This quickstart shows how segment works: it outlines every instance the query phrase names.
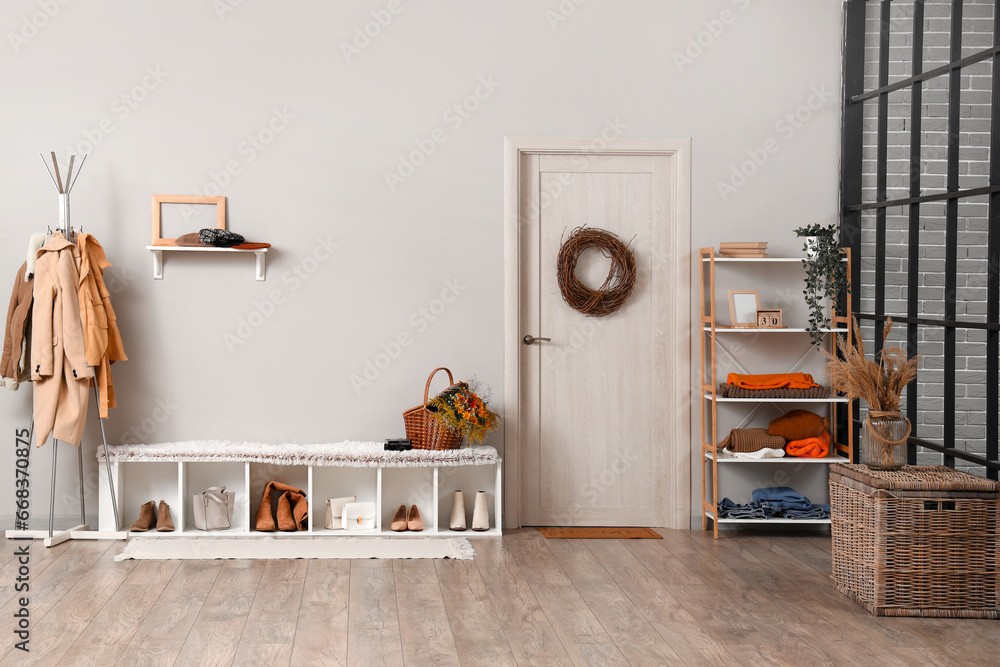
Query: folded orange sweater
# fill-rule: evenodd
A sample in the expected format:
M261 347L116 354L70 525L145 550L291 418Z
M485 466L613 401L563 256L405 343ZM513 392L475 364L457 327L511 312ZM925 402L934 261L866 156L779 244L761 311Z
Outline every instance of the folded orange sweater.
M727 379L727 384L747 389L755 389L760 390L784 388L808 389L820 386L813 381L811 374L799 373L769 374L757 375L744 375L729 373Z
M831 438L829 433L823 433L822 435L801 440L789 441L785 447L786 454L790 456L808 458L822 458L828 456L831 448Z

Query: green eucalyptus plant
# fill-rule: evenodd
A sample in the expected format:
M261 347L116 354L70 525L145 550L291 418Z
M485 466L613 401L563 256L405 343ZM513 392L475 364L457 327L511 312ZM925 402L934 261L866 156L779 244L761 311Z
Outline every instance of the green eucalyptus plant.
M802 249L814 254L802 260L805 271L805 286L803 293L810 312L808 330L814 346L821 347L824 341L824 330L832 328L828 309L824 303L824 299L835 304L839 294L850 292L846 263L842 261L836 224L825 226L813 224L793 230L800 237L813 237L816 245L810 245L806 240Z

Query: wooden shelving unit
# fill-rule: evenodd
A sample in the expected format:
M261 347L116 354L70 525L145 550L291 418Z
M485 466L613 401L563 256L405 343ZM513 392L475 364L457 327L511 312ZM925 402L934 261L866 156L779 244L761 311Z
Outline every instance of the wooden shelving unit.
M714 537L718 538L719 524L831 524L829 519L808 520L794 519L717 519L719 495L719 464L726 467L752 465L785 466L784 473L791 478L795 471L791 467L804 464L823 465L840 462L853 462L853 429L847 428L846 442L840 442L834 411L837 404L847 404L849 424L853 422L853 404L843 397L833 397L822 399L764 399L726 398L718 396L717 357L719 336L745 336L749 334L780 334L807 336L807 329L799 327L777 329L720 327L717 321L716 304L716 262L768 265L803 262L801 258L718 258L714 248L700 248L699 255L701 350L701 370L699 390L703 398L701 439L704 458L702 469L702 529L707 530L711 519ZM833 448L830 456L820 459L791 457L760 459L738 458L726 455L716 449L721 439L718 426L718 407L719 403L746 404L756 406L763 404L823 404L829 407ZM853 341L850 326L851 296L848 292L845 316L831 311L832 329L826 330L827 334L845 333L849 344ZM847 272L851 275L850 249L844 249L844 261L848 263ZM831 350L835 352L835 335L829 335ZM748 273L753 270L748 266L739 266Z

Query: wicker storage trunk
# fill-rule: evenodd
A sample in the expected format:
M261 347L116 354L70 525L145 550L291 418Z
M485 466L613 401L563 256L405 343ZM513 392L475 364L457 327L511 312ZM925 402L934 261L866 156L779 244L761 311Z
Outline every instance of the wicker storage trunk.
M1000 618L1000 535L1000 484L940 466L907 466L898 471L873 471L862 465L834 464L830 472L833 577L839 590L878 616L912 616L966 618Z

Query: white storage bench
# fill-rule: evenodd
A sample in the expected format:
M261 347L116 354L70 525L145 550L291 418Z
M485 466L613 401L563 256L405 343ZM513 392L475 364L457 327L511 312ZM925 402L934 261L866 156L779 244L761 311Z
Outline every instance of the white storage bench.
M176 529L172 532L129 533L151 537L192 536L335 536L377 535L397 537L454 536L463 534L448 529L454 490L464 490L468 523L470 527L476 491L487 491L490 514L490 530L466 534L500 536L502 523L502 461L493 447L472 447L445 451L428 450L384 451L382 443L370 442L300 445L205 441L109 447L122 530L126 530L138 517L140 505L151 500L168 502ZM306 491L309 505L308 531L257 532L253 522L267 481L281 481ZM230 530L206 532L194 528L192 496L219 484L236 493L233 526ZM366 531L325 530L326 499L353 495L376 504L376 529ZM393 532L388 528L397 509L401 505L417 505L424 519L425 529L418 532ZM114 530L114 518L102 453L99 447L100 493L100 530Z

